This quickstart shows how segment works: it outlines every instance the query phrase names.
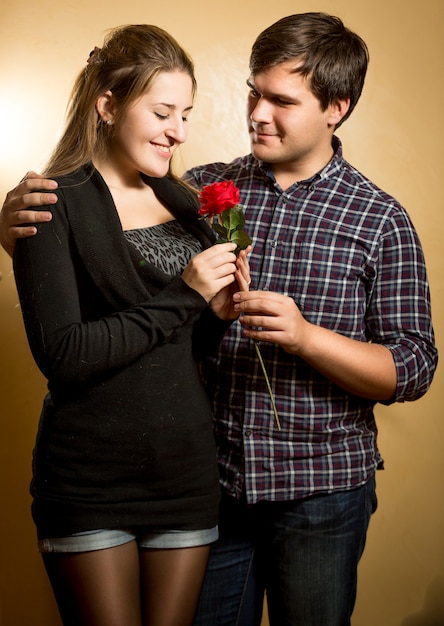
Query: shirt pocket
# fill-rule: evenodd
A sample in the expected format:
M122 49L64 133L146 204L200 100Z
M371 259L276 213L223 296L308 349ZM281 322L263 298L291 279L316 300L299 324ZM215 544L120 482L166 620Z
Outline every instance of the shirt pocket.
M323 241L319 239L292 244L290 249L283 255L281 271L286 278L285 293L294 299L305 319L314 324L358 338L365 330L365 314L371 286L371 274L368 270L368 257L366 248L352 238L338 233L332 241Z

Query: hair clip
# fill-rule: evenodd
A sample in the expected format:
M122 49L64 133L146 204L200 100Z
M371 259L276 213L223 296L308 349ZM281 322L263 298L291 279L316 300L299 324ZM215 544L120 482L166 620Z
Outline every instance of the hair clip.
M95 46L94 50L91 51L87 60L88 65L89 64L92 64L97 58L100 52L101 52L101 48Z

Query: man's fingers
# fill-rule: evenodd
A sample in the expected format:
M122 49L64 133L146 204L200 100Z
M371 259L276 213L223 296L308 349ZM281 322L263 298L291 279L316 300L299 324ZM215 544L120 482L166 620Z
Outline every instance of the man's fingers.
M257 329L262 328L270 328L270 319L275 319L267 316L253 315L245 315L239 318L240 322L243 326L255 328Z
M52 220L52 214L48 211L21 210L18 210L14 215L14 226L19 226L22 224L27 224L42 223L47 222ZM35 205L35 200L32 204ZM23 206L23 203L20 204Z
M30 236L34 235L38 232L37 231L36 227L32 226L28 226L24 227L16 227L15 230L15 235L19 238L26 238Z
M13 208L17 207L17 210L24 207L33 206L40 206L48 204L55 204L57 201L57 195L54 193L42 191L41 188L37 187L38 191L31 189L25 189L25 185L30 181L26 181L17 188L15 189L13 194L7 196L7 201L11 206Z
M234 294L233 298L235 303L235 310L239 312L247 312L251 314L280 315L285 304L285 302L279 296L279 294L274 294L270 292L250 291L248 292L243 291Z
M33 171L29 171L21 180L19 184L16 189L23 184L29 191L39 189L53 189L57 188L57 182L52 179L45 178L40 174Z
M30 171L14 189L8 192L6 198L9 203L14 204L18 202L23 206L39 205L47 203L53 204L57 201L56 194L50 193L58 187L57 182L51 179L47 179L43 178L38 174Z

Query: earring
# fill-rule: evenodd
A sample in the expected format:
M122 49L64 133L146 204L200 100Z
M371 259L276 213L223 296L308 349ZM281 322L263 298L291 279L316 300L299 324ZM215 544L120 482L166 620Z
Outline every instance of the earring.
M111 126L112 124L113 126L113 121L110 119L109 118L106 122L106 124Z

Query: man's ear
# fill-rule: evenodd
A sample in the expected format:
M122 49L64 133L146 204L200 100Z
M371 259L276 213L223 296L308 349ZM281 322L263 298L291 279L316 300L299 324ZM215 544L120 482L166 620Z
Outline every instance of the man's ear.
M96 109L98 114L104 123L112 125L114 122L115 113L116 109L114 96L110 90L108 90L97 99L96 104Z
M348 111L350 106L350 98L344 99L337 99L330 104L330 109L329 124L333 126L337 126L341 121L344 117Z

